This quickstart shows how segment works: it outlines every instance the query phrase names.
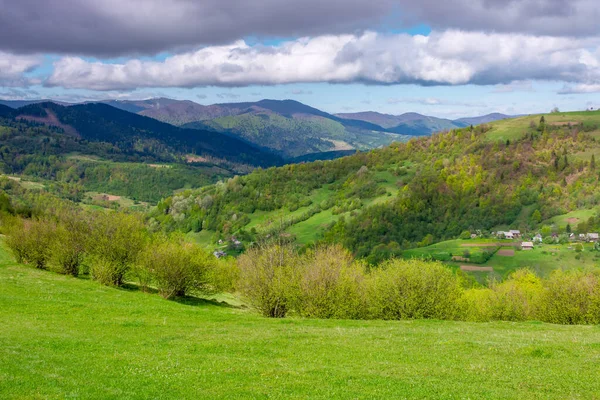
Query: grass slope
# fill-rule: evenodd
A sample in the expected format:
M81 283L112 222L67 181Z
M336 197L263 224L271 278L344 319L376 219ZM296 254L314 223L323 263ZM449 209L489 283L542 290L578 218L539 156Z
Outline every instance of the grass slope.
M342 398L594 398L600 391L600 330L592 326L556 326L537 323L469 323L434 321L386 322L382 321L268 320L246 310L211 301L168 302L155 295L104 287L90 281L61 276L11 264L5 251L0 250L0 380L0 397L4 399L42 398L47 399L80 398L92 399L201 398L319 398L323 399Z
M584 243L584 251L580 253L575 252L575 243L561 245L557 244L536 244L534 250L522 251L513 245L517 243L507 240L485 239L475 240L451 240L442 242L426 247L407 250L403 253L403 258L426 258L431 257L435 259L450 253L454 256L462 257L467 249L473 257L485 250L485 245L501 244L500 249L509 250L514 250L514 256L509 256L496 253L486 262L475 266L482 267L493 267L493 276L505 278L511 273L521 268L529 268L541 276L548 277L553 270L560 269L596 268L600 263L600 253L594 251L593 244L589 243ZM475 265L468 262L449 261L448 264L457 268L463 265ZM487 277L488 273L478 272L474 275Z

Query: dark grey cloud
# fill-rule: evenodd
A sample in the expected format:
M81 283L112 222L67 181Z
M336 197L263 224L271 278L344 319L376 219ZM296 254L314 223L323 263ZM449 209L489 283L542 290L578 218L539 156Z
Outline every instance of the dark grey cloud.
M285 37L344 32L368 28L379 22L393 7L394 0L326 0L252 0L13 0L0 0L0 48L13 52L34 52L107 56L138 54L152 54L180 47L191 46L223 44L248 36L265 37Z
M424 24L438 30L455 29L559 36L592 36L600 33L600 8L594 0L319 0L59 0L0 0L0 50L16 53L50 53L105 56L153 54L164 51L178 51L200 46L226 44L245 37L290 37L348 33L366 30L376 30L382 26L394 29ZM339 61L346 61L361 54L347 51Z
M469 30L518 33L527 33L537 35L564 36L593 36L600 33L600 8L597 0L443 0L421 0L417 1L401 0L402 5L401 20L407 25L425 22L434 29L445 29L449 28Z

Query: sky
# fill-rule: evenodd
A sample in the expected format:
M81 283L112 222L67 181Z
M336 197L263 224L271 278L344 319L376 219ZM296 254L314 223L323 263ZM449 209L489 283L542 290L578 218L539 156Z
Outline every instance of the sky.
M70 102L111 99L143 99L161 97L190 100L203 104L274 99L294 99L332 113L372 110L392 114L411 112L453 118L497 112L516 114L547 112L556 107L564 111L600 108L600 7L595 0L175 0L0 0L0 98L13 100L47 98Z

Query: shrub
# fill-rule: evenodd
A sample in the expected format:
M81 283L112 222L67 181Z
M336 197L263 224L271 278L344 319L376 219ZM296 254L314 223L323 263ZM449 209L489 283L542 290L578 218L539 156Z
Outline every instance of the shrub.
M491 289L487 288L473 288L464 291L458 302L459 314L459 319L466 321L485 322L493 320L493 306L495 302L496 296L495 292Z
M276 318L284 318L290 309L293 297L297 293L298 281L298 268L300 257L290 245L276 245L251 249L238 259L239 273L238 287L242 294L248 299L249 303L260 311L264 316Z
M295 309L303 316L321 318L336 318L353 319L365 317L365 302L364 289L365 269L362 264L354 263L352 255L346 250L339 246L323 247L307 253L303 258L299 288Z
M198 246L178 240L172 240L160 237L154 240L141 254L139 263L143 270L148 271L160 294L167 299L185 296L194 290L199 291L208 291L208 278L212 263L207 253L203 252Z
M538 314L543 291L542 280L532 272L526 269L521 269L511 274L507 280L499 284L492 284L492 289L495 294L492 305L493 319L511 321L522 321L535 319Z
M85 217L82 213L71 213L62 216L54 234L50 249L52 263L58 267L58 272L74 276L78 276L80 266L82 262L87 248L89 232L89 219Z
M552 273L550 277L545 283L545 288L542 300L542 309L540 314L543 321L552 323L563 324L596 324L600 323L600 280L597 272L571 271L565 272L558 270Z
M45 269L50 255L50 246L56 230L56 226L52 221L35 219L33 220L13 219L7 230L8 236L5 242L16 258L17 262L31 264L40 269Z
M372 271L369 288L369 305L370 313L373 318L388 319L419 319L423 318L452 319L456 316L458 309L458 300L461 295L459 280L450 269L439 263L425 262L414 260L408 261L394 260L377 269Z
M143 222L138 216L119 213L98 213L93 221L88 244L90 251L89 264L92 277L105 285L121 285L126 274L137 259L139 254L145 246L147 235Z
M226 257L228 258L215 259L214 262L213 267L210 271L209 280L214 290L218 292L227 292L232 293L236 291L237 289L236 285L239 280L239 271L236 259L232 257Z

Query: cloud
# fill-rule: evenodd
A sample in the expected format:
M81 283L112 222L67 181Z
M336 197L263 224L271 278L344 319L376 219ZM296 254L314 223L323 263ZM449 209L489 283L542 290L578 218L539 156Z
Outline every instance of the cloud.
M39 66L42 60L40 56L18 55L2 52L0 52L0 86L8 87L9 86L26 86L32 83L38 83L35 79L28 78L24 76L25 73L30 72Z
M235 94L231 93L219 93L215 95L217 96L215 97L222 99L236 99L240 98L240 95Z
M498 85L491 93L503 93L524 92L535 92L532 82L528 81L518 81L508 84Z
M0 92L0 98L4 100L24 100L39 99L40 95L37 91L29 89L13 88L7 88Z
M430 106L446 106L450 105L452 106L475 107L485 107L487 104L480 102L465 102L435 98L391 98L387 100L388 104L396 105L397 104L416 104Z
M596 0L415 0L301 0L226 0L0 0L0 50L16 53L35 52L78 55L82 54L100 57L139 54L154 54L187 46L221 45L248 36L261 38L309 36L348 33L384 26L394 29L423 25L431 26L436 30L457 29L462 30L558 36L596 36L599 31L600 10Z
M98 90L124 90L146 87L195 87L212 86L233 87L317 82L344 83L358 82L381 85L402 84L435 85L494 85L529 80L550 80L576 84L600 84L600 37L582 39L563 37L535 36L516 34L491 34L450 30L443 32L433 32L428 36L400 34L387 35L370 32L359 35L332 35L298 39L275 46L249 46L244 41L222 46L212 46L172 56L160 62L132 59L122 64L91 62L78 57L65 57L55 62L53 72L45 85Z
M153 54L184 46L212 45L227 43L247 36L268 37L291 37L332 33L352 32L357 29L366 29L381 21L394 8L394 0L353 0L350 4L345 0L276 0L54 0L0 0L0 48L16 52L35 52L105 56L137 54Z
M525 33L536 35L565 36L595 36L600 32L598 22L600 15L600 9L596 0L447 0L443 1L435 0L401 0L401 17L405 25L424 23L436 29L457 29L475 31Z
M290 94L297 95L312 95L313 93L313 92L309 90L305 90L297 89L289 92Z
M600 83L596 83L594 84L585 84L573 85L565 85L558 93L563 95L568 94L583 94L596 93L600 93Z
M204 94L200 94L196 95L197 98L201 100L203 100L207 98L208 96Z

